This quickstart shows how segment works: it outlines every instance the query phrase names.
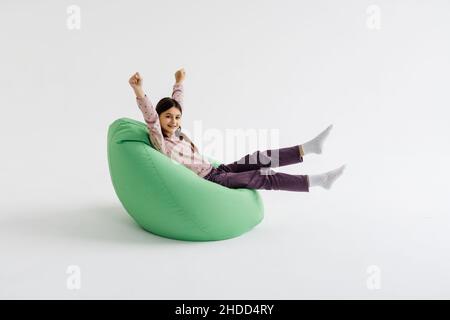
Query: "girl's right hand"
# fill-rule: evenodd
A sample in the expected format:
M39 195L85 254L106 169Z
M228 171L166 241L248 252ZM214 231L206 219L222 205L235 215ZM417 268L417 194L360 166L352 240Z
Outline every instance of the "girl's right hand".
M137 71L135 74L130 77L129 82L129 83L133 89L142 87L143 79Z

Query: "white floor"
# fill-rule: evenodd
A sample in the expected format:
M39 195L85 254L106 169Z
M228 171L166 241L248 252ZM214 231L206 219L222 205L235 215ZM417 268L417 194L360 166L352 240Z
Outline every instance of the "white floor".
M36 180L17 186L17 179L9 181L10 195L2 204L0 225L1 275L1 298L52 298L220 299L231 299L392 298L448 298L450 294L448 235L450 220L444 201L450 183L419 175L413 179L407 174L411 168L405 168L394 177L384 174L382 170L368 171L360 164L352 163L330 192L319 190L308 193L261 191L265 204L265 220L252 231L238 238L218 242L194 243L171 240L152 235L137 227L118 202L106 175L99 179L75 179L75 173L69 183L47 180L44 173L35 175ZM81 287L77 290L68 288L67 282L73 276L68 269L71 265L79 266ZM386 171L390 169L384 162L389 162L397 169L403 159L386 159L381 163ZM303 172L299 163L284 171ZM434 191L434 198L426 197L431 185ZM318 156L311 156L309 161L318 160ZM379 174L378 178L371 177L371 173Z
M450 29L447 3L434 0L421 5L404 1L377 1L383 17L380 31L366 29L366 8L374 2L347 1L345 7L331 1L290 2L281 7L268 0L259 9L230 7L230 2L202 3L202 10L183 6L183 1L175 2L180 11L154 0L138 11L131 3L111 5L81 1L82 28L79 32L66 29L66 4L48 1L45 5L0 4L0 34L4 42L1 63L0 94L2 146L0 192L0 299L34 298L83 299L105 298L118 299L349 299L450 298L450 150L448 142L450 47L446 40ZM175 70L183 66L187 70L184 127L192 133L194 121L202 120L204 130L277 129L280 146L289 146L306 141L332 122L335 126L321 156L307 156L304 163L276 170L289 173L317 173L347 162L347 170L330 191L313 189L310 193L260 191L265 205L265 219L253 230L238 238L216 242L194 243L164 239L141 230L126 213L115 195L109 176L106 153L106 134L109 123L122 116L142 120L127 82L130 73L141 70L146 88L155 104L159 97L169 94ZM180 22L168 25L162 17L173 10ZM176 40L179 51L158 52ZM222 159L226 162L238 157L225 148ZM238 22L226 25L227 13ZM245 17L252 12L254 25ZM17 28L7 33L14 20ZM161 23L165 28L152 28Z

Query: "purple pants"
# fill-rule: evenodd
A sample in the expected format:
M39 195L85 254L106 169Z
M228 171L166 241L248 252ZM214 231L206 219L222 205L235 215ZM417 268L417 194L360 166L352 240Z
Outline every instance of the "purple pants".
M243 188L256 189L279 190L305 192L309 192L309 181L307 175L293 175L274 171L269 167L279 167L302 162L303 158L300 154L299 145L278 149L254 152L243 157L239 160L229 164L222 164L214 169L203 178L230 188Z

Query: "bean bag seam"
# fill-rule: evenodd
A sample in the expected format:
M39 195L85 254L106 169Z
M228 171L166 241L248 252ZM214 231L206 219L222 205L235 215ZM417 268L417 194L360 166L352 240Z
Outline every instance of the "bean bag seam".
M123 118L119 118L121 119L116 120L117 124L117 129L121 129L119 128L124 127L129 124L145 129L147 133L147 138L151 147L154 148L149 137L148 129L145 125L133 122L131 119ZM143 142L139 140L129 139L118 141L116 140L116 136L121 134L120 133L119 131L115 131L113 136L112 137L113 141L114 141L119 144L124 142L127 141L132 141Z

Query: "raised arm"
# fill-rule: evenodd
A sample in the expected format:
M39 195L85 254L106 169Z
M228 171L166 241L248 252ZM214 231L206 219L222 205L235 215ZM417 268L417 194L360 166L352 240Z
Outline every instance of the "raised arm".
M144 92L142 88L143 79L137 71L129 80L129 83L134 91L136 96L136 100L138 105L143 115L145 121L149 130L149 137L153 145L160 151L165 154L165 146L164 139L161 128L158 115L150 100Z
M183 68L176 71L175 75L176 83L173 85L172 98L178 102L182 108L183 110L184 108L184 89L183 82L185 78L185 71Z

